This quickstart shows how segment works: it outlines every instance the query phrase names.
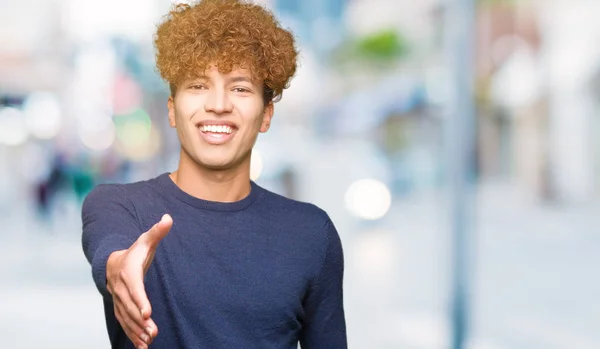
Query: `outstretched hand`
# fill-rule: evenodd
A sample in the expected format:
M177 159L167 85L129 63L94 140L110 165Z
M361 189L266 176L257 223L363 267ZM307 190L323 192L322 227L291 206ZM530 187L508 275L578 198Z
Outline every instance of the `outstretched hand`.
M144 288L144 277L153 260L158 244L170 231L174 220L166 213L151 229L141 235L129 249L114 252L109 256L106 269L107 287L113 299L115 315L128 337L138 349L146 349L158 333L158 329L151 317L152 309Z

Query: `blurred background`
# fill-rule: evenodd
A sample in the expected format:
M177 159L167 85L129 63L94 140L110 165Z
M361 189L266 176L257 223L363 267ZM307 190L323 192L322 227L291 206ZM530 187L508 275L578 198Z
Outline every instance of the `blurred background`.
M329 212L341 235L346 257L345 296L349 342L352 348L451 349L454 296L464 296L466 349L600 349L600 280L596 275L600 252L600 0L481 0L474 3L472 29L458 32L468 39L469 65L453 60L461 51L450 33L457 32L447 15L461 2L437 0L262 0L298 38L301 51L301 69L277 106L271 131L259 137L252 160L252 177L262 186L295 199L314 202ZM102 306L81 248L81 203L86 194L98 183L137 181L176 169L179 145L175 131L168 127L166 109L168 90L155 71L152 34L173 0L1 0L0 5L0 303L0 336L3 348L108 348ZM457 190L452 174L460 157L448 151L460 137L473 143L463 162L468 183ZM457 90L452 78L459 72L473 81L473 100L463 99L462 109L450 108L470 92ZM457 294L454 276L463 277ZM453 267L465 267L458 275ZM463 262L455 263L458 252Z

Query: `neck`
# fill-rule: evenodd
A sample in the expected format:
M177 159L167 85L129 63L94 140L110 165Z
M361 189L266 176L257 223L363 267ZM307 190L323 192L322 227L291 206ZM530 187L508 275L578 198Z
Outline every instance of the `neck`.
M242 200L249 195L251 190L250 179L250 156L239 164L230 169L222 170L215 170L200 166L187 155L182 148L178 169L169 175L178 187L186 193L199 199L216 202L234 202Z

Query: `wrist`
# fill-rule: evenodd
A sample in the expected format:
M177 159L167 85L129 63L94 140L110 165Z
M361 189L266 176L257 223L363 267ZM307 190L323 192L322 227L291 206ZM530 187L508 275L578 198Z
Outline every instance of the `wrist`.
M118 270L119 270L118 266L120 261L127 250L119 250L111 253L108 258L106 264L106 284L110 292L111 287L110 286L112 277L115 275L118 275Z

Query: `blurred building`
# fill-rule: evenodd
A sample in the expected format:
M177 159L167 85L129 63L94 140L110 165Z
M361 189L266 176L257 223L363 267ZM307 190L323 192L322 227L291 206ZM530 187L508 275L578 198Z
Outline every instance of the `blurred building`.
M559 1L545 2L522 1L512 3L490 2L480 6L478 13L478 59L477 74L480 118L480 159L484 175L512 177L532 197L542 200L578 202L592 200L598 196L598 146L593 135L597 127L597 105L594 82L598 70L599 52L585 43L600 34L592 9L598 3L591 1Z

